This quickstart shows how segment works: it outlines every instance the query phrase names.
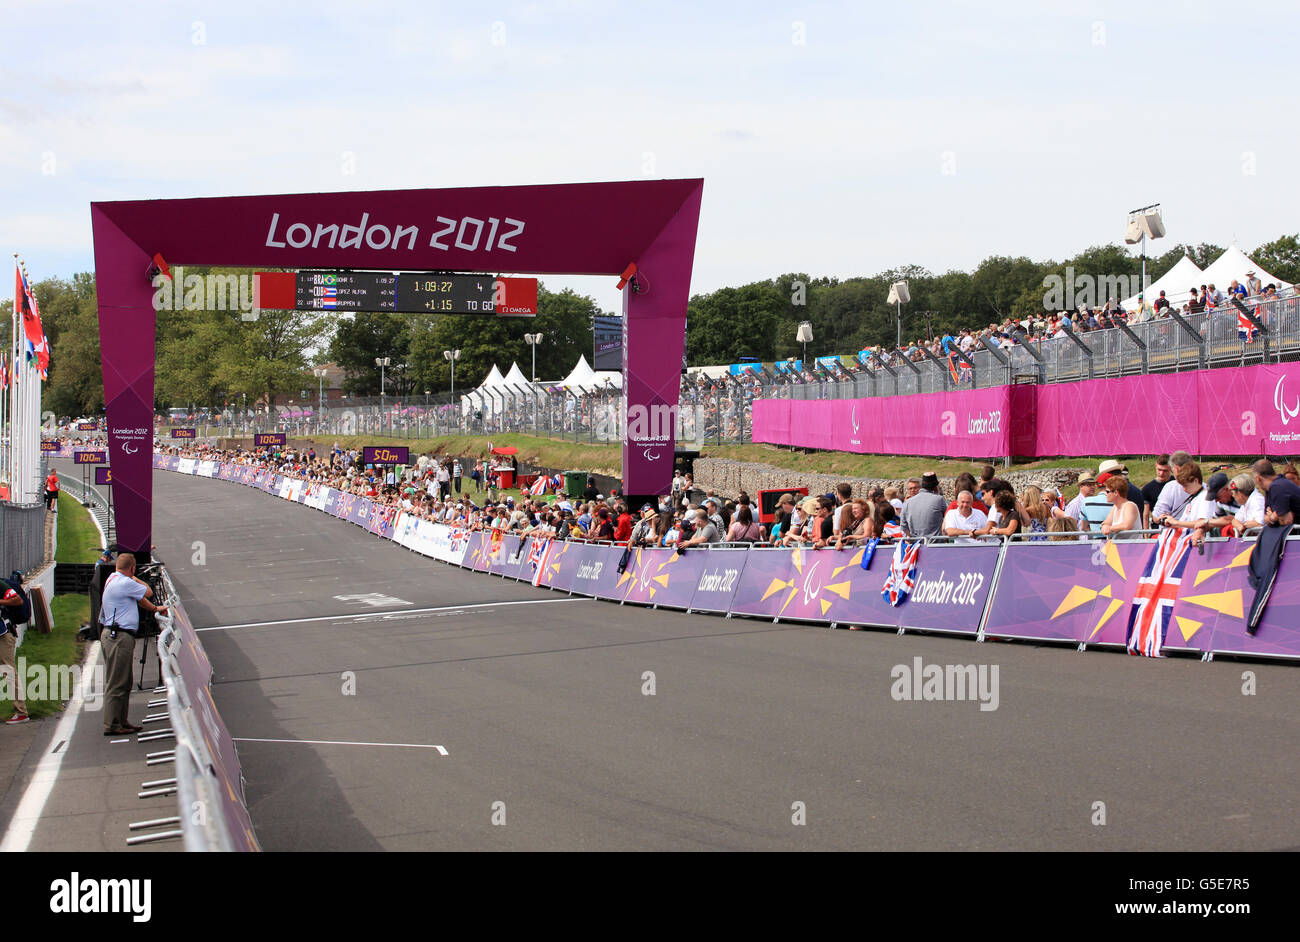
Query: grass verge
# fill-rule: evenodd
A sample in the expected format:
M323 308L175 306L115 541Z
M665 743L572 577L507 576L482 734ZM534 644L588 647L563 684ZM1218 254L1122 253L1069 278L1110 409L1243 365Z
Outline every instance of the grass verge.
M85 647L76 637L81 625L90 621L90 604L87 595L65 594L52 598L53 631L44 636L28 626L22 645L15 652L28 672L33 667L40 667L44 679L38 687L32 683L30 672L24 682L28 713L33 719L60 713L66 701L60 695L71 691L57 690L47 681L56 675L52 669L81 663ZM58 562L95 562L99 555L100 536L87 510L67 492L60 492L58 499ZM0 704L0 721L13 715L13 703L6 697Z
M56 558L58 562L77 563L95 563L102 547L100 535L86 508L82 507L78 500L65 491L60 491L58 498L58 533Z

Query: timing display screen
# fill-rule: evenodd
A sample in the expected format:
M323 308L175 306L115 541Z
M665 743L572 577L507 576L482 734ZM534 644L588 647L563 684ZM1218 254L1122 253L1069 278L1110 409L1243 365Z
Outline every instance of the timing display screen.
M297 272L295 306L297 310L379 311L394 311L395 274L382 272L305 270Z
M531 317L536 315L538 287L536 278L511 278L482 274L438 273L403 273L352 271L303 270L287 277L294 277L294 309L306 311L387 311L405 313L478 314L502 317ZM278 276L263 274L263 280Z

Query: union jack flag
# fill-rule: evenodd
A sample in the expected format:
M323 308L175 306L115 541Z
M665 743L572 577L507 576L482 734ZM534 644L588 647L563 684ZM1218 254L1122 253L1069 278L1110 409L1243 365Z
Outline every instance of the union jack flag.
M965 372L971 370L971 366L963 360L957 360L955 353L949 353L947 358L949 370L952 379L955 384L960 384L965 377ZM959 367L962 372L958 372Z
M527 563L532 569L532 585L541 586L544 573L544 566L550 550L551 542L548 538L547 540L530 540L530 549L527 559Z
M891 521L885 523L882 529L882 539L892 539L905 537L906 534L902 527L896 523Z
M892 606L897 607L905 601L914 587L916 572L922 541L916 541L909 547L905 540L900 540L896 545L889 573L882 588L882 597Z
M1258 328L1247 318L1243 312L1238 311L1237 317L1238 321L1238 331L1239 339L1244 343L1248 343L1253 341L1258 333ZM1259 318L1259 310L1257 307L1255 316Z
M1129 654L1151 657L1162 657L1161 650L1191 548L1194 530L1182 528L1167 528L1161 532L1157 544L1149 556L1130 610L1127 631L1127 649Z
M529 490L530 495L535 496L540 496L545 494L548 484L548 478L544 475L538 477Z

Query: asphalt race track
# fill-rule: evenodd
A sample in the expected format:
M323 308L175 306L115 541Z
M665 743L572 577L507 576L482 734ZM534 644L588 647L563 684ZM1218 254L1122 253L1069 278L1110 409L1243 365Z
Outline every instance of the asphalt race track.
M215 669L214 698L239 746L254 825L266 850L790 850L1260 850L1300 848L1295 782L1300 779L1300 667L1257 662L1151 660L1064 648L810 627L660 611L574 598L427 560L332 517L238 485L155 471L154 539L196 627L235 626L200 633ZM915 657L929 664L998 665L998 709L982 712L976 702L898 702L891 698L891 668ZM1244 671L1254 672L1257 693L1243 695Z

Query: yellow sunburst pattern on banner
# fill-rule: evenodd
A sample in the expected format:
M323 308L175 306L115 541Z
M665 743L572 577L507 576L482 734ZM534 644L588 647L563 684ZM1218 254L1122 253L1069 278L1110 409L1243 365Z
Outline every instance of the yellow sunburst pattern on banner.
M1109 583L1099 590L1074 584L1061 600L1049 620L1054 620L1100 598L1109 599L1108 604L1086 639L1092 642L1116 613L1132 604L1133 599L1116 597L1116 591L1125 592L1128 582L1117 544L1108 541L1103 550L1106 565L1118 575L1122 581L1116 585ZM1181 595L1182 590L1190 583L1185 580L1180 584L1178 602L1210 609L1220 614L1239 619L1244 618L1243 590L1239 588L1196 595ZM1251 547L1236 554L1228 565L1200 570L1189 585L1194 588L1217 575L1248 565ZM1185 642L1189 641L1206 623L1178 614L1174 621Z
M790 556L798 575L789 579L773 578L760 600L764 601L779 592L789 590L777 616L783 615L801 589L807 594L806 603L817 602L823 616L828 613L833 604L832 600L822 597L822 591L828 592L845 600L849 599L851 590L851 579L846 579L839 583L819 584L815 590L810 591L808 580L819 559L818 551L811 551L814 561L806 575L803 567L808 561L808 554L801 548L795 548ZM832 569L830 578L834 578L854 565L859 565L864 551L860 549L852 556L849 562ZM801 585L798 577L805 577Z
M667 559L654 568L654 574L650 575L648 565L653 558L649 551L638 548L634 553L633 564L627 567L621 575L616 585L616 590L626 585L623 599L629 599L639 586L646 588L649 599L653 600L660 588L667 588L672 573L664 571L679 561L681 557L675 552L669 553Z

